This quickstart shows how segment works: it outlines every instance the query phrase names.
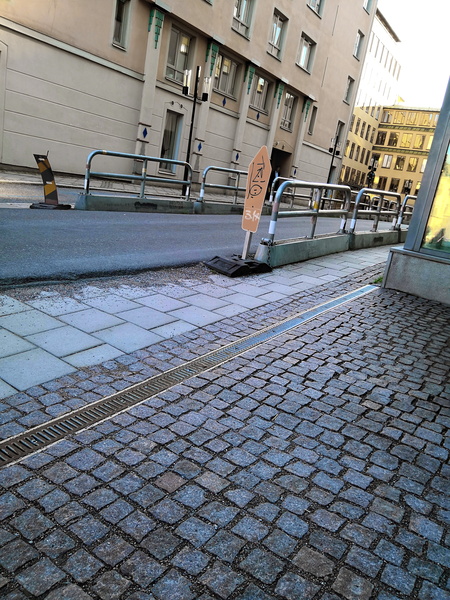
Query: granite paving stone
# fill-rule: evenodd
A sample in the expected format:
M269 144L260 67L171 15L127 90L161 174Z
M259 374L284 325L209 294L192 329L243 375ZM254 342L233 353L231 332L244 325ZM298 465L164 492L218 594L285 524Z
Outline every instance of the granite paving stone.
M0 594L9 600L42 596L49 600L114 600L215 600L447 600L449 557L448 447L450 356L445 332L450 315L446 306L378 288L359 301L352 301L157 394L111 418L70 436L11 466L0 467ZM34 384L0 400L0 426L4 434L84 405L192 359L368 283L381 276L387 249L374 249L375 262L363 262L372 250L308 261L240 282L209 274L168 283L165 273L138 275L136 281L152 279L166 283L138 285L133 279L67 283L55 296L41 297L38 290L6 291L10 300L0 304L1 317L47 309L59 327L28 334L34 344L72 330L99 341L98 349L114 343L99 336L116 331L118 343L140 329L149 335L180 323L190 327L170 338L162 336L135 350L125 346L99 364L92 355L63 376ZM3 328L17 352L0 360L38 350L13 345L24 336ZM222 314L242 297L241 312ZM171 320L157 326L148 316ZM315 269L334 279L323 279ZM276 286L278 295L266 296Z

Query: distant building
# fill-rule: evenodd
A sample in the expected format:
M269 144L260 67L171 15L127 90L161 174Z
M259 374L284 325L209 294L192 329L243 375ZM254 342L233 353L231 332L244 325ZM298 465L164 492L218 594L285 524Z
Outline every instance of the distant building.
M378 189L407 194L417 195L419 190L427 161L439 115L439 110L429 109L411 108L398 105L384 107L373 147L373 159L377 165L374 187Z
M281 175L323 181L340 171L340 159L330 166L329 141L345 142L376 7L376 0L156 0L11 0L2 3L0 22L0 83L4 93L0 98L0 164L34 167L33 153L49 152L54 171L82 172L89 152L102 149L182 160L187 157L197 67L201 68L191 150L188 158L198 175L207 166L244 169L262 145L269 147L273 168L280 167ZM168 162L153 168L170 180L178 170Z
M397 59L398 45L400 40L380 11L377 10L370 35L369 42L348 136L343 151L343 158L340 176L340 182L351 186L356 189L366 186L368 182L367 177L370 168L373 164L372 150L376 139L378 127L383 115L383 107L395 103L399 92L398 83L401 67Z

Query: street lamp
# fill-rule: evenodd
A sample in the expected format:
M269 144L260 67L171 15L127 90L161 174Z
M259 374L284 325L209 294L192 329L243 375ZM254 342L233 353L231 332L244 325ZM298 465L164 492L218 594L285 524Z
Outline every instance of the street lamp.
M338 136L335 137L331 139L331 146L328 151L332 154L332 158L328 175L327 182L327 183L331 183L332 171L333 171L334 163L333 165L335 156L339 156L340 152L340 148L341 144L338 139Z
M203 89L208 91L203 91L201 97L198 97L198 90L201 70L201 66L197 66L196 71L194 84L193 103L189 132L186 156L186 163L190 162L191 149L194 123L197 101L207 101L210 82L210 78L205 76ZM185 70L184 75L182 94L188 97L191 84L191 80L192 70ZM188 174L188 168L185 166L184 179L186 181ZM183 186L183 194L185 194L186 186Z

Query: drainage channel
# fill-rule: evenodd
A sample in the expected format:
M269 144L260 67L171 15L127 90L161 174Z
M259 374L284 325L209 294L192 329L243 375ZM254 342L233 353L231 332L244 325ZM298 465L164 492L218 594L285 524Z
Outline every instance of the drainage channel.
M68 435L80 431L120 413L194 376L220 365L252 348L288 331L330 310L374 291L378 286L368 285L289 318L273 326L268 327L246 337L165 372L115 394L97 401L85 407L76 410L67 415L57 418L12 437L0 443L0 466L4 466L30 455L62 439Z

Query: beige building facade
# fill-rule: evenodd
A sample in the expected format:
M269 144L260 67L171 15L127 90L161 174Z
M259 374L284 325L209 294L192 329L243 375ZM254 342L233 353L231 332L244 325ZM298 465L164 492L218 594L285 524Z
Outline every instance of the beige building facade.
M279 166L282 176L325 182L330 169L329 147L332 139L346 139L376 7L375 0L225 0L39 0L0 0L0 165L33 167L33 153L49 153L54 171L82 173L89 152L102 149L191 162L197 176L209 165L244 170L260 147L267 144L274 168ZM151 167L166 178L180 176L180 168L166 161ZM195 116L192 120L196 79L198 84ZM190 152L187 158L190 132L192 136ZM335 161L336 174L341 165Z
M401 66L397 58L399 39L381 12L377 9L370 37L359 87L357 93L354 110L347 139L343 150L344 154L340 176L340 182L351 186L356 189L367 186L367 176L370 167L374 164L373 147L376 140L378 128L383 116L383 106L394 104L398 97L399 91L398 82Z

